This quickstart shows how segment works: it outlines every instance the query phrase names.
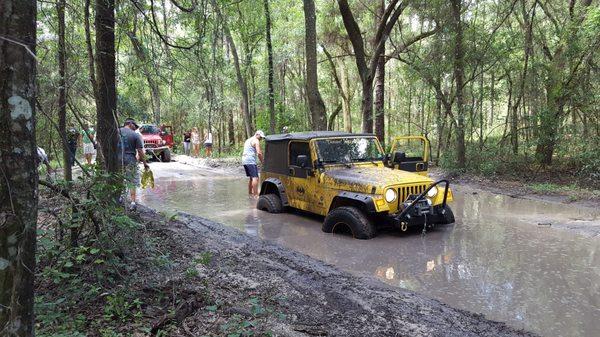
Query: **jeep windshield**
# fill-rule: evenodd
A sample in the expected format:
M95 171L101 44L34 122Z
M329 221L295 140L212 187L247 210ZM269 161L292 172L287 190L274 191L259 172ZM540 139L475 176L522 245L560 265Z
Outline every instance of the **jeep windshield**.
M145 134L158 134L162 131L159 128L153 125L144 125L140 127L140 133Z
M317 149L319 160L325 164L331 164L338 163L345 164L358 162L375 161L379 161L384 159L384 155L381 151L376 138L373 137L369 138L351 138L329 139L324 139L316 140Z

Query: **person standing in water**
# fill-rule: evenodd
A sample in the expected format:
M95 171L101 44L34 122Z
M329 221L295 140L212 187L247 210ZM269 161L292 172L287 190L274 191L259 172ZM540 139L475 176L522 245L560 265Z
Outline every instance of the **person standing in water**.
M255 135L247 139L244 144L244 148L242 156L242 164L244 167L246 175L249 179L248 186L248 194L253 197L258 197L258 180L259 176L258 165L258 159L262 164L263 160L263 156L259 141L265 137L264 132L258 129L255 134Z

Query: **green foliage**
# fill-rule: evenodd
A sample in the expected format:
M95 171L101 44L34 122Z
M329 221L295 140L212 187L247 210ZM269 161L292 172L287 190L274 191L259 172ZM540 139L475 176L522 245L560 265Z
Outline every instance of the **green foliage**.
M128 298L127 294L124 292L120 292L115 294L109 295L106 298L106 303L104 306L104 316L106 320L115 319L124 322L132 318L139 318L141 315L141 310L142 302L137 298L132 300Z
M39 225L38 233L37 278L42 290L36 298L36 314L40 327L36 332L41 336L52 336L64 334L78 335L78 331L87 331L90 325L101 320L125 322L140 319L142 303L128 291L115 291L115 287L129 271L127 258L140 253L150 261L155 260L160 267L169 267L169 257L156 252L154 243L140 236L140 225L125 213L124 209L115 196L122 190L122 177L107 175L92 169L90 177L81 176L74 182L55 181L57 188L68 189L69 199L60 194L45 195L43 199L48 205L39 212L51 215L46 222ZM103 316L95 318L73 312L80 306L99 301L103 309ZM105 334L109 334L110 328L106 327Z

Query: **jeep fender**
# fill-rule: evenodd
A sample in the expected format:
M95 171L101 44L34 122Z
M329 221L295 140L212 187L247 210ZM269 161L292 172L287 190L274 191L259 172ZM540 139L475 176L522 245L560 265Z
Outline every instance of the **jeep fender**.
M331 204L329 210L330 211L338 207L345 206L353 206L357 207L367 213L375 213L376 211L374 200L372 195L354 192L342 191L333 199Z
M282 205L285 207L289 206L288 200L283 183L279 179L273 178L268 178L261 184L260 195L262 195L270 193L274 193L278 194L282 202Z

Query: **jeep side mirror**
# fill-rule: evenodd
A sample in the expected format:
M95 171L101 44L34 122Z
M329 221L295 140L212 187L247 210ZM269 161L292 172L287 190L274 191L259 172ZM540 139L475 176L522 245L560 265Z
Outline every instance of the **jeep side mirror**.
M398 164L402 163L406 159L406 155L405 152L399 151L395 151L393 157L393 163Z
M308 156L304 155L298 155L296 160L296 164L300 167L302 168L306 168L310 165L309 164Z

